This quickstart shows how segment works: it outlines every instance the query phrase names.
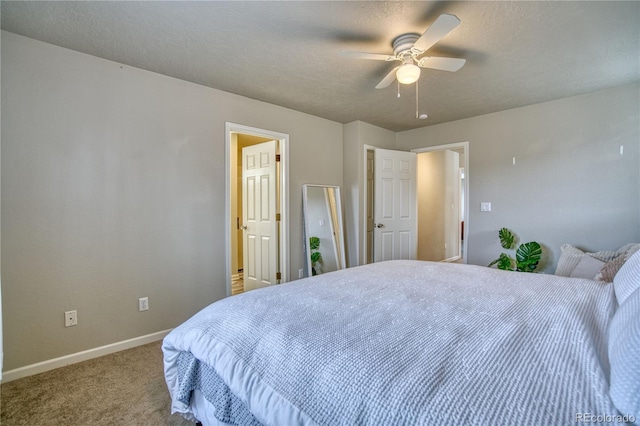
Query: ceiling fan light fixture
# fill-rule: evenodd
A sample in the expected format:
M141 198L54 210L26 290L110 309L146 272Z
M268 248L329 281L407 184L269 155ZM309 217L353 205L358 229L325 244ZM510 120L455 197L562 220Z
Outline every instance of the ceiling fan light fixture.
M404 84L410 84L414 83L419 79L421 71L419 67L414 64L403 64L396 72L396 77L399 83Z

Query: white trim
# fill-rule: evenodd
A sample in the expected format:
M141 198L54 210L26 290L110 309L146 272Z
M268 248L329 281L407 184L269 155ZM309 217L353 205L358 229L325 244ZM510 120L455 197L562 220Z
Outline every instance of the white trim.
M280 254L280 261L281 283L289 282L289 266L290 252L289 233L290 229L289 208L289 135L282 133L266 130L229 122L225 122L225 242L226 246L225 253L225 273L227 296L231 296L231 252L229 248L231 244L231 230L229 225L231 218L230 171L230 155L231 133L239 133L262 137L275 139L279 141L280 164L280 195L281 199L280 210L281 215Z
M162 340L172 329L162 331L158 332L99 347L71 354L45 361L3 372L2 383L6 383L15 380L84 361L96 358L135 347Z
M436 151L447 150L451 150L463 148L467 151L469 144L468 140L464 142L460 142L448 144L418 148L412 149L411 152L419 153L423 152ZM465 154L465 158L469 155ZM466 168L466 162L465 165Z
M463 263L467 264L468 254L468 241L469 219L469 168L469 141L461 142L414 149L410 150L416 154L426 152L458 149L462 148L464 151L464 170L465 174L464 185L464 212L463 216L464 224L463 245L462 251Z

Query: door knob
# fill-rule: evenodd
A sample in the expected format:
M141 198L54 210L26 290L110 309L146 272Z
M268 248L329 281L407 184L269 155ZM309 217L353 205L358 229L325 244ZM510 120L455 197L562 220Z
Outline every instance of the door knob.
M241 226L242 231L243 230L247 230L247 226L246 225L242 225L244 226Z
M376 228L380 228L384 227L384 224L378 223L374 225Z

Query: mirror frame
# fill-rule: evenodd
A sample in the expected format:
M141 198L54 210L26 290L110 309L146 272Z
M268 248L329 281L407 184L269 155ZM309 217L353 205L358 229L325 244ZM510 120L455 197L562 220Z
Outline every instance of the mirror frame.
M335 270L346 269L345 235L341 194L341 189L339 185L304 184L302 185L303 197L303 231L305 242L305 257L307 273L307 277L312 277L312 269L309 225L308 216L308 189L316 187L325 189L332 188L335 190L337 217L339 227L339 231L334 230L334 233L339 232L340 237L340 253L336 259L341 265Z

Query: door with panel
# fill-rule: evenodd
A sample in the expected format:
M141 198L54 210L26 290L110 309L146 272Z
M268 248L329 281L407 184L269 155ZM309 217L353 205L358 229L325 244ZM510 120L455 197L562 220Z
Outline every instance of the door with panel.
M276 141L270 141L242 148L242 189L243 243L244 291L277 284L277 264L278 258L276 209L277 205L276 192L277 188Z
M387 260L404 259L417 259L417 214L416 191L416 153L381 149L375 149L374 184L375 190L374 205L374 262Z

